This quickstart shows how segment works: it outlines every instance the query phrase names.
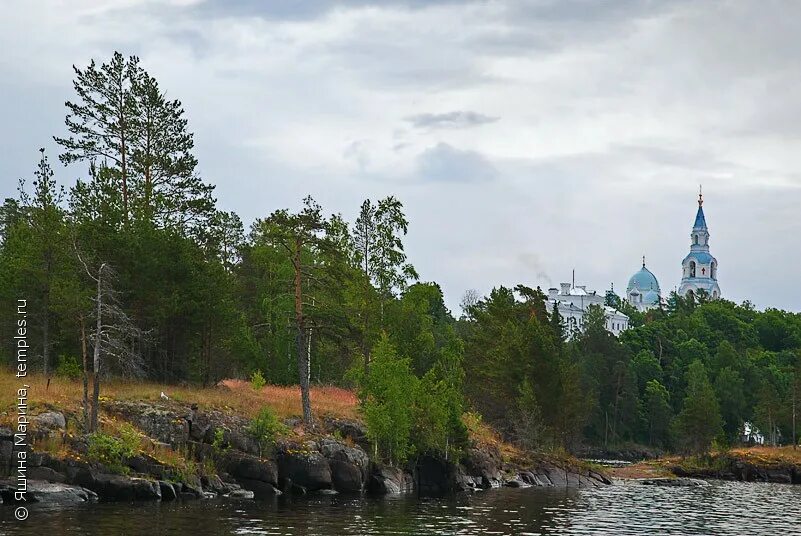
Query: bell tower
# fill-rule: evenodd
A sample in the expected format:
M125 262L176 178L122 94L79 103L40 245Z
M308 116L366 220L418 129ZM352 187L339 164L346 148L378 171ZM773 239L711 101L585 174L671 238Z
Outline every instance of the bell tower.
M718 299L721 294L717 280L718 264L717 260L710 254L709 241L710 236L705 218L703 207L704 200L702 190L699 189L698 208L690 237L691 241L690 252L682 262L682 278L678 293L684 297L691 295L697 296L701 292L705 293L710 299Z

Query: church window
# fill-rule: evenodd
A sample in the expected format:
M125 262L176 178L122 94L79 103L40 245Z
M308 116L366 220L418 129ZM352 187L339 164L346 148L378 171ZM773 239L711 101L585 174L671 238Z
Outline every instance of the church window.
M694 261L691 261L689 266L690 272L690 277L695 277L696 275L696 265Z
M716 279L716 263L713 262L711 265L711 274L710 274L712 279Z
M693 235L693 241L694 245L698 245L699 244L699 240L698 235Z

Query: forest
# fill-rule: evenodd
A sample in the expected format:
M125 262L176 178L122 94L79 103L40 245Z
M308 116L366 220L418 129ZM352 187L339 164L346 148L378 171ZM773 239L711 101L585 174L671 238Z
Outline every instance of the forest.
M801 314L700 297L688 300L671 293L664 307L639 314L610 293L606 300L630 315L632 327L618 338L606 331L602 309L592 310L582 332L570 333L540 288L496 286L486 297L466 291L460 312L448 311L440 286L417 273L403 248L409 225L402 202L393 196L361 200L355 222L327 212L310 196L293 207L277 208L246 227L236 213L218 210L213 186L200 177L187 113L134 58L115 53L107 62L74 68L74 93L67 96L64 132L55 136L59 162L80 179L69 185L57 180L52 157L44 151L0 209L0 330L0 356L11 370L16 366L17 299L26 300L30 364L56 383L62 377L83 377L89 411L95 412L103 377L143 378L166 383L212 385L224 378L258 378L275 385L300 385L305 423L313 426L309 384L331 384L357 389L376 452L393 462L430 450L448 455L464 445L467 420L482 419L506 438L530 449L576 449L583 445L641 444L665 450L698 452L740 441L744 422L753 423L771 444L797 443L796 412L801 394Z

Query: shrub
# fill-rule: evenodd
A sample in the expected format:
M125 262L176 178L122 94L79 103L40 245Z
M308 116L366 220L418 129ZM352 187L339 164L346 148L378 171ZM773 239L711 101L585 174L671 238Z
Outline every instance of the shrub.
M225 440L225 431L221 426L215 429L212 443L212 447L215 454L219 456L225 453L230 447Z
M130 424L124 424L119 427L118 436L101 433L91 434L88 439L88 457L105 465L111 470L118 473L128 473L125 461L138 453L140 442L140 435Z
M266 381L261 371L259 370L253 372L250 379L251 385L255 391L261 390L266 385Z
M277 437L285 433L287 429L285 425L281 423L273 411L268 407L264 407L259 412L257 416L253 419L247 430L257 443L259 447L259 455L261 456L266 449L274 444Z
M82 374L82 367L78 359L74 356L64 356L60 356L58 365L56 369L56 375L74 380L80 378Z

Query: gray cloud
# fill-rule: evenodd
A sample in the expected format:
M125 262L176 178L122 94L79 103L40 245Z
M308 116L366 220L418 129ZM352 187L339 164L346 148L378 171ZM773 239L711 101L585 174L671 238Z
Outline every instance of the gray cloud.
M439 281L453 310L467 287L486 292L494 285L567 280L575 267L578 281L593 288L623 287L644 253L665 290L678 284L699 182L703 182L714 253L720 261L721 285L726 297L797 310L801 299L795 268L801 260L801 233L795 213L801 197L801 93L787 90L801 84L799 20L801 4L783 2L534 0L530 1L314 0L309 2L236 0L101 3L96 0L75 0L66 11L57 0L9 3L0 20L0 115L0 197L14 195L18 177L31 177L41 145L47 147L59 181L71 185L86 167L58 165L51 135L64 135L64 101L73 98L71 65L107 60L113 50L136 55L173 98L182 99L195 137L201 175L214 184L222 208L239 212L247 223L279 207L294 207L310 192L329 210L353 217L362 198L395 195L404 201L411 224L406 247L423 278Z
M427 149L418 156L418 168L420 176L429 181L463 183L489 181L497 176L497 171L485 157L476 151L457 149L446 143L440 142L435 146Z
M486 115L472 111L454 111L450 112L437 114L427 113L414 115L406 118L414 127L434 129L435 128L466 128L496 122L499 118Z

